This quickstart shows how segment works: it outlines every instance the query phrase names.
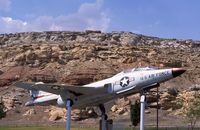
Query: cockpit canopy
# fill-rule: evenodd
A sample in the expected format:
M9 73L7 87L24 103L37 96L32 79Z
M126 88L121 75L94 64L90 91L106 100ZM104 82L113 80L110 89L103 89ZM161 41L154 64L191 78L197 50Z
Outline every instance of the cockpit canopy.
M127 71L128 72L141 71L155 70L158 68L149 67L145 67L143 68L134 68ZM124 72L126 72L125 70Z
M116 75L116 76L119 75L132 72L143 71L156 70L157 70L157 68L149 67L144 67L142 68L136 68L125 70L117 74Z

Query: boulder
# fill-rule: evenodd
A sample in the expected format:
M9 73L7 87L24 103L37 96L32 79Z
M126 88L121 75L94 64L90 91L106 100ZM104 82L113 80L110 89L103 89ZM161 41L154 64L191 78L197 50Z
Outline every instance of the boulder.
M7 112L8 111L10 110L15 106L13 98L11 97L6 96L5 98L5 95L2 99L5 107Z
M126 108L120 107L122 108L118 108L118 109L115 113L120 115L124 114L127 110Z
M157 108L157 102L153 102L153 103L148 104L148 107L153 108ZM158 103L158 108L160 108L160 103Z
M36 114L36 113L35 109L30 109L26 111L23 115L24 116L31 116Z
M72 119L74 121L80 121L82 119L80 114L81 112L81 110L79 109L76 109L72 110L71 120Z
M48 114L50 114L49 120L51 121L55 121L60 119L64 117L65 115L65 111L63 109L57 108L59 109L51 110L52 111Z
M78 121L90 118L97 118L98 116L96 112L95 112L93 108L85 108L87 109L83 109L79 110L81 109L76 109L72 111L72 115L71 119L75 121Z
M31 50L27 50L29 51L25 52L26 58L26 63L29 64L33 64L37 57L37 55Z
M111 108L111 110L112 112L116 112L118 109L117 105L113 105Z
M118 107L122 107L129 106L131 103L130 99L126 98L120 98L122 99L118 99L116 103L118 104Z

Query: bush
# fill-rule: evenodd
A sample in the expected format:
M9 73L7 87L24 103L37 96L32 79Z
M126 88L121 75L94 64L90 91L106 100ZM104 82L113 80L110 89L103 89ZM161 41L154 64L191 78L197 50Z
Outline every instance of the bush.
M131 104L131 108L130 106L131 111L130 109L131 115L131 121L133 126L137 126L140 121L140 103L137 101L135 101L135 104Z
M182 95L181 93L177 99L177 105L178 105L182 108L179 110L179 114L184 116L187 122L190 123L191 129L193 130L195 127L196 123L200 118L200 95L198 93L188 92L184 92Z
M4 104L1 97L0 102L0 119L6 116L6 112L5 111L4 112L5 108Z

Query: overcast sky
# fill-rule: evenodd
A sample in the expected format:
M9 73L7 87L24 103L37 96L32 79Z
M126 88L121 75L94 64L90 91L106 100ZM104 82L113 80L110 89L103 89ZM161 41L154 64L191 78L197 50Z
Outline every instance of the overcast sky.
M0 33L13 33L17 32L38 31L69 31L82 31L90 29L95 30L100 30L104 32L121 31L128 31L141 34L166 38L190 39L200 40L200 0L0 0Z

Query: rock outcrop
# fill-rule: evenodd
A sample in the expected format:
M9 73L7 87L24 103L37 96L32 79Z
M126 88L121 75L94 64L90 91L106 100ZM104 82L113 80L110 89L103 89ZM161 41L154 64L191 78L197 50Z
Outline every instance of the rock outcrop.
M118 44L122 44L139 45L154 46L162 48L162 47L166 47L183 48L181 49L190 48L195 48L200 47L200 42L198 41L187 40L167 39L163 39L155 37L152 37L136 34L129 32L121 32L103 33L100 31L91 31L89 30L85 32L72 32L66 31L61 32L57 31L51 32L52 31L46 32L27 32L23 33L7 34L0 34L0 44L2 47L7 46L23 44L48 43L48 44L55 43L64 43L68 44L79 43L86 43L91 42L105 44L103 43Z
M61 108L57 108L53 107L55 108L51 109L49 115L50 115L49 120L51 121L55 121L61 119L63 119L65 115L66 111L66 110Z
M82 85L107 78L123 70L143 66L153 66L161 68L168 67L183 67L187 69L187 72L183 75L167 82L165 84L161 84L159 95L160 99L159 103L161 110L173 110L178 109L176 105L176 100L180 90L181 91L195 84L200 84L200 79L199 75L200 71L200 56L199 52L200 46L200 41L169 39L165 39L140 35L129 32L121 32L103 33L99 31L87 31L85 32L33 32L27 33L5 34L0 34L0 90L1 88L0 94L3 95L6 107L8 112L15 108L22 107L21 103L27 101L24 96L28 93L22 92L15 94L21 90L13 90L12 82L13 83L20 80L27 81L53 83L65 83L77 85ZM134 95L125 98L119 99L112 104L111 111L116 115L127 115L131 112L129 107L132 101L139 99L139 95ZM91 108L87 108L80 110L74 110L72 114L72 120L83 120L89 118L93 118L97 117L96 109ZM53 121L58 120L64 120L66 111L62 109L55 108L48 111L49 115L49 120ZM150 109L145 113L151 113L151 109L156 108L156 92L152 91L147 94L147 99ZM37 115L33 110L26 110L22 112L27 116L32 114ZM199 86L194 86L189 90L194 91L199 91Z
M128 98L120 98L122 99L118 99L115 103L116 104L111 107L111 111L116 114L121 115L122 115L126 113L131 111L130 110L131 100Z
M72 119L74 121L78 121L90 118L97 118L98 116L94 109L95 108L87 108L83 109L76 109L72 110L71 120ZM49 120L52 121L61 120L65 120L67 118L66 115L66 109L62 108L53 107L49 110L46 110L46 112L49 112Z
M36 114L36 113L35 109L30 109L26 111L23 115L24 116L31 116L35 114Z

